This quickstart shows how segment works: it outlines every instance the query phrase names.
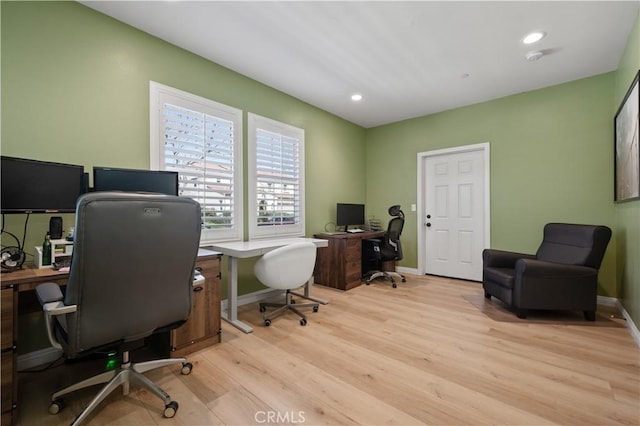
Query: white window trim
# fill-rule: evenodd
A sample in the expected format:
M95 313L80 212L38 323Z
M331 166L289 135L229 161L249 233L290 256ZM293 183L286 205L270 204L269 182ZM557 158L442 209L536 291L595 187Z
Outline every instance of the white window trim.
M164 163L163 136L163 122L160 118L162 113L162 106L166 98L174 100L179 99L180 106L228 120L234 122L234 186L233 227L227 230L202 230L200 245L224 241L241 241L244 237L243 175L243 153L242 149L243 135L242 110L225 105L200 96L167 86L150 80L150 169L155 170L162 170Z
M248 224L249 240L288 236L305 236L305 229L305 135L305 130L252 113L248 113L248 193ZM300 218L299 223L293 225L257 226L257 204L256 171L256 133L259 129L295 138L300 141L299 188Z

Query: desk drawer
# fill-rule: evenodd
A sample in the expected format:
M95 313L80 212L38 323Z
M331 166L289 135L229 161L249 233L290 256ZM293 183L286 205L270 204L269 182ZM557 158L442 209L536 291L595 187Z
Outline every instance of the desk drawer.
M11 414L5 416L6 413L10 413L14 408L15 387L16 383L14 375L15 357L15 351L10 351L6 352L2 352L0 364L1 372L0 376L1 408L3 416L3 424L5 418L11 419Z
M1 344L1 349L4 350L13 347L14 343L15 323L14 307L17 302L17 294L14 290L14 288L5 288L0 291L0 305L1 315L0 322Z
M347 240L344 253L344 257L347 262L358 262L361 260L362 246L361 248L362 243L360 239L354 239L352 240Z
M345 266L346 266L345 271L345 280L347 283L360 280L362 275L362 270L361 263L358 261L354 262L347 262Z

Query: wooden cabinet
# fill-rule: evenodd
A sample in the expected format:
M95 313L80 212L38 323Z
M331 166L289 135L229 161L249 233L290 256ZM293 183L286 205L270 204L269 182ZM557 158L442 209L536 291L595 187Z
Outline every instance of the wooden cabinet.
M17 293L14 286L7 286L0 289L1 325L1 358L0 365L1 387L1 425L11 424L16 413L16 403L17 387L15 366L17 354L16 347L14 343L16 330L16 313L15 306L17 302Z
M368 238L378 238L383 236L385 232L369 232L355 233L316 234L314 238L326 239L330 242L327 248L318 249L314 274L315 283L343 290L348 290L361 284L362 272L362 240Z
M198 257L196 265L205 279L205 283L194 286L192 298L192 309L188 321L180 327L171 331L170 336L171 356L180 357L189 353L220 342L221 334L221 318L220 255Z

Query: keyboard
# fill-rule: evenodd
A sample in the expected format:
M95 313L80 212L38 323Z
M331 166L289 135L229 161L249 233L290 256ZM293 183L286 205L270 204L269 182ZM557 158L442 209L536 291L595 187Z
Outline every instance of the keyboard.
M356 228L352 228L354 229L348 229L347 232L350 233L360 233L365 231L362 229Z

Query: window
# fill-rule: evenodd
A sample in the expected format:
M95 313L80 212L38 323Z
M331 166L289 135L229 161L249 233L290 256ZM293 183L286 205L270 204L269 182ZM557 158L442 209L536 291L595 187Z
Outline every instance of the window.
M253 114L248 113L249 189L249 228L249 238L281 236L304 236L304 130Z
M202 228L201 243L228 240L241 240L243 236L242 172L242 111L192 94L150 81L150 137L150 161L152 169L176 171L179 173L179 195L191 197L201 203L202 215Z

